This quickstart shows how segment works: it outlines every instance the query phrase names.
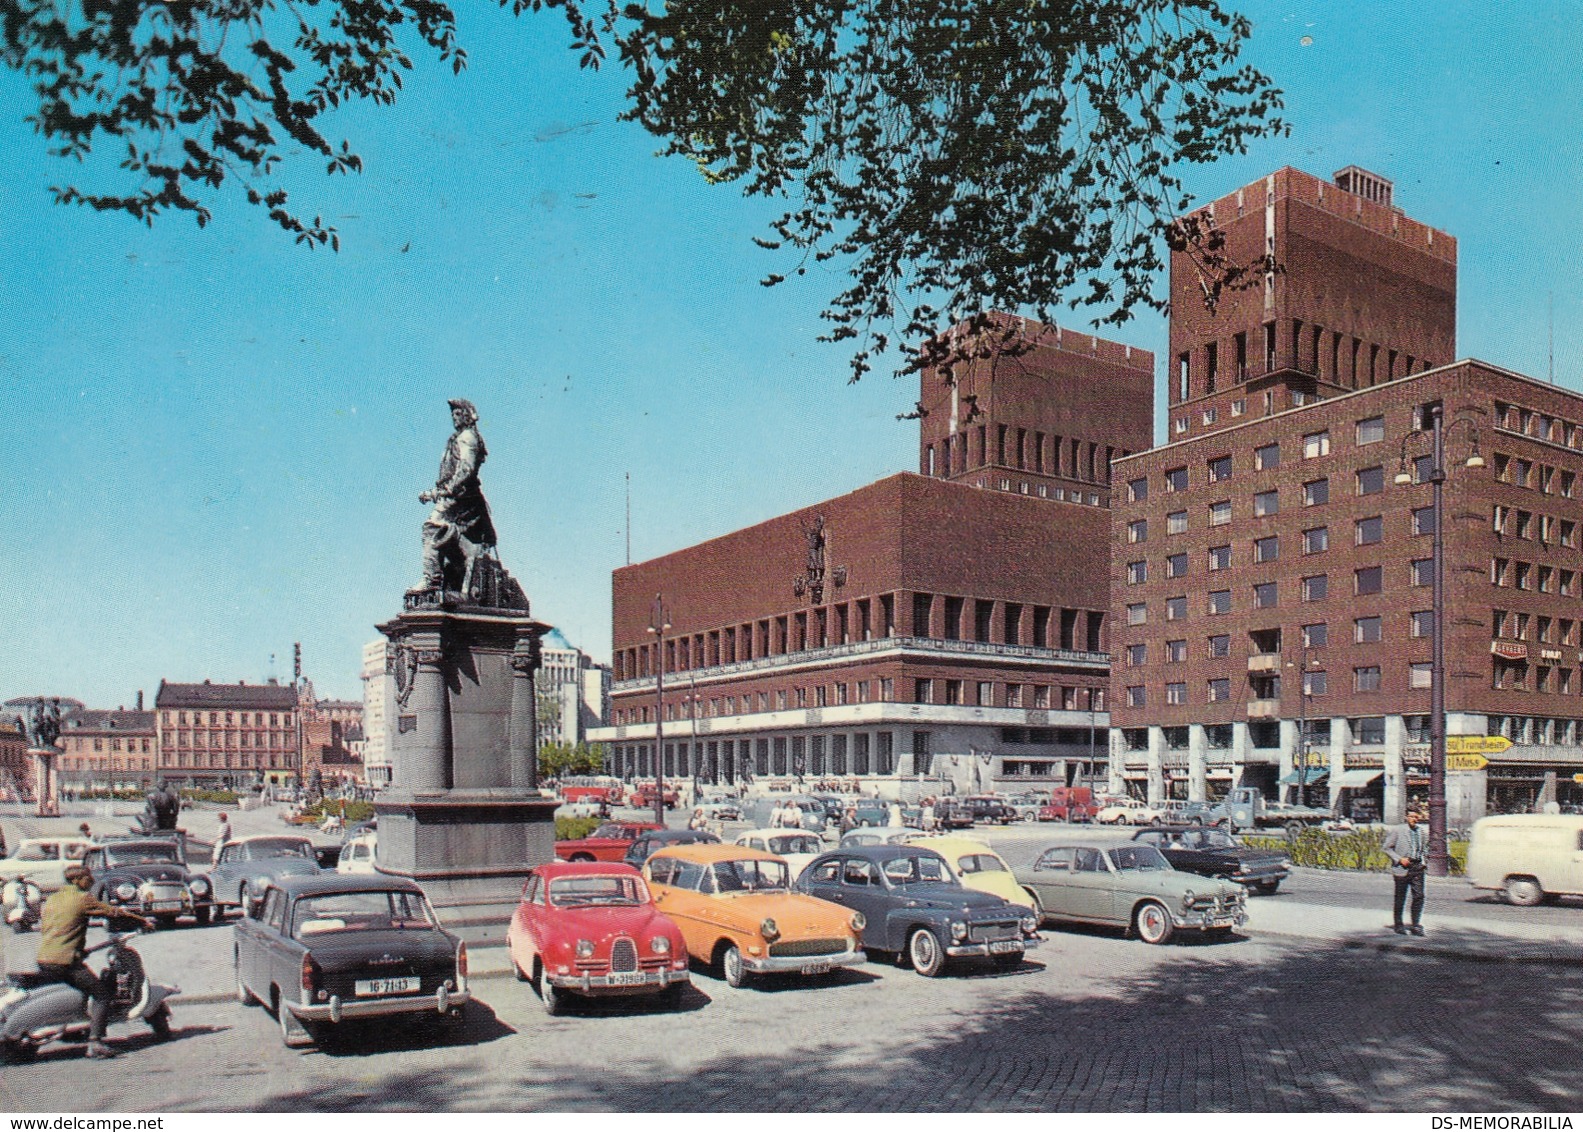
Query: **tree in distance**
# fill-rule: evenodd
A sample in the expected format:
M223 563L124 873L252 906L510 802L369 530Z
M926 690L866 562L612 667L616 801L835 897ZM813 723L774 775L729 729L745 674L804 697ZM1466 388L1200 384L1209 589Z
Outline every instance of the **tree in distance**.
M613 0L499 0L515 15L558 8L583 68L599 68L611 47L630 77L628 117L665 142L662 153L690 158L709 180L786 203L761 244L787 260L766 286L830 263L845 283L822 312L830 327L820 340L850 344L854 381L895 341L924 343L900 368L906 373L998 349L990 334L940 336L942 324L963 321L984 332L988 310L1023 312L1050 322L1057 307L1090 308L1099 323L1122 323L1139 304L1159 308L1160 241L1195 254L1208 303L1273 266L1232 263L1204 219L1191 219L1179 168L1245 152L1251 140L1284 132L1281 94L1262 73L1237 61L1251 24L1214 0L672 0L647 7ZM38 102L29 120L58 156L82 161L97 147L125 147L124 183L117 191L55 186L58 202L121 212L146 223L172 209L208 222L211 201L231 185L303 245L340 247L335 228L298 214L275 175L295 145L336 174L362 170L349 141L329 141L317 126L325 112L353 100L394 103L415 51L431 52L458 72L467 64L450 5L432 0L0 0L0 61L27 76Z

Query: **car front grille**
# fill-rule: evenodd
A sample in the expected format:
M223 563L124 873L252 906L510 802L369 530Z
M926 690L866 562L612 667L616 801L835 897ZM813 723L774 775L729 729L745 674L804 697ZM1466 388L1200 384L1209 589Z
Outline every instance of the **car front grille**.
M785 940L770 944L769 953L771 957L793 957L816 956L842 953L847 950L847 940L843 938Z
M971 943L982 943L1021 939L1021 925L1016 921L996 921L992 922L970 924L968 938Z
M146 903L180 901L184 901L188 894L186 887L177 883L145 883L139 888L138 899Z
M620 937L613 942L611 950L610 968L612 972L620 973L625 972L632 972L638 970L637 950L634 942L630 938Z

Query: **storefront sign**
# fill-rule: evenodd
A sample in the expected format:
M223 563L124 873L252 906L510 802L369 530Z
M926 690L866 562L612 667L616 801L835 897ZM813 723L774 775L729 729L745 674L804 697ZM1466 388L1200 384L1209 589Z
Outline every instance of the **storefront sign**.
M1478 754L1448 753L1446 760L1446 770L1451 771L1480 771L1489 765L1489 761L1485 756Z
M1383 757L1366 755L1360 756L1347 755L1345 759L1345 769L1384 769Z
M1529 654L1525 643L1498 640L1491 642L1491 654L1507 659L1514 660L1525 660Z
M1492 754L1504 752L1513 746L1512 740L1496 735L1493 736L1447 736L1446 745L1448 754Z

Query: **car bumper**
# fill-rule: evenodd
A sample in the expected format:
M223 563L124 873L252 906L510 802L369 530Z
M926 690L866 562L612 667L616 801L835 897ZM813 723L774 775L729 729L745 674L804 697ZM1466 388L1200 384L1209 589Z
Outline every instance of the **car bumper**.
M448 1014L471 1000L470 991L447 991L442 988L433 994L427 995L345 1000L333 995L327 1003L317 1003L307 1006L290 1002L285 1004L295 1018L306 1022L325 1022L336 1023L346 1020L402 1014Z
M969 957L986 957L999 954L1014 954L1037 948L1040 942L1037 938L994 942L956 944L945 948L946 954L952 958Z
M822 955L770 957L757 957L742 954L744 969L756 974L773 973L801 973L812 974L838 967L850 966L862 963L866 957L860 947L842 952Z
M1172 912L1173 925L1179 930L1216 930L1240 927L1246 923L1248 917L1244 908L1234 912L1218 913L1211 910L1184 913L1177 911Z
M1291 875L1288 867L1277 867L1227 875L1225 879L1230 880L1239 884L1251 886L1274 881L1283 881Z
M668 969L640 972L644 977L642 981L634 982L624 981L622 974L589 974L545 975L551 986L587 995L615 995L652 993L672 985L690 982L690 973L686 968L679 970Z

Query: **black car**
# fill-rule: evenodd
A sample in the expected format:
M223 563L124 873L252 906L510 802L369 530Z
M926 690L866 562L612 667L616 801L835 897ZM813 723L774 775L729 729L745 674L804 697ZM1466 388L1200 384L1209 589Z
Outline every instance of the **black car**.
M260 906L238 922L235 940L236 994L244 1005L262 1001L275 1013L284 1044L291 1048L313 1043L326 1027L345 1022L399 1014L442 1021L458 1020L469 997L466 946L458 937L442 929L420 886L408 879L386 875L313 875L285 877L267 886Z
M1017 820L1017 811L1001 799L987 796L975 796L967 799L967 804L972 814L974 822L986 824L995 823L1006 825Z
M973 808L966 800L944 798L936 801L933 806L936 828L941 829L952 829L971 828L975 823Z
M110 905L147 916L168 927L174 925L180 916L191 916L199 926L209 924L216 914L211 881L207 876L192 873L184 861L180 842L170 838L118 839L91 847L82 861L94 876L94 896Z
M1231 834L1221 829L1196 825L1154 827L1137 831L1134 841L1155 846L1176 870L1233 881L1265 895L1273 894L1290 872L1288 857L1282 853L1244 847Z
M718 843L721 838L709 832L698 830L680 830L665 829L645 831L629 846L623 859L627 864L640 869L650 856L659 849L674 845L696 843Z
M795 883L798 891L857 910L864 916L863 949L904 955L920 974L931 977L940 974L948 957L988 957L1000 968L1018 967L1025 951L1038 945L1037 924L1029 909L1012 904L998 896L965 888L954 878L944 858L932 850L909 846L880 845L843 848L821 855L807 865Z

